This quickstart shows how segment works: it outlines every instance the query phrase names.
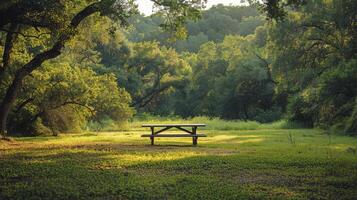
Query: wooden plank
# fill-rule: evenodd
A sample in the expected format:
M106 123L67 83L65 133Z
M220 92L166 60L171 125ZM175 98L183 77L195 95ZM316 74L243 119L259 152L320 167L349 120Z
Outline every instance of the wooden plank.
M204 127L207 125L203 124L142 124L142 127Z
M207 137L207 135L203 134L159 134L155 135L147 134L143 134L145 135L141 135L141 137Z

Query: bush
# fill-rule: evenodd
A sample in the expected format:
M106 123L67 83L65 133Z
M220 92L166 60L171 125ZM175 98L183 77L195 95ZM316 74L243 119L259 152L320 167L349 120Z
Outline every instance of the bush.
M276 106L274 106L270 109L266 110L261 109L257 110L257 111L254 117L253 116L253 120L257 121L261 123L267 123L276 121L280 119L281 119L282 113L281 108Z
M81 128L84 124L86 120L86 113L84 108L73 106L63 106L63 107L45 112L41 117L42 118L45 125L52 130L53 133L56 134L59 132L77 132L81 131Z
M41 118L38 118L32 125L30 128L30 129L27 134L28 136L32 136L49 135L53 135L53 134L52 130L48 128L48 127L44 125Z
M347 120L346 125L344 130L345 132L346 133L350 135L357 135L357 97L355 103L355 104L352 115Z
M312 127L314 126L315 118L315 113L313 109L313 103L308 101L309 99L306 98L307 95L301 94L297 94L289 99L289 103L287 109L287 117L288 121L295 123L301 124L305 127Z

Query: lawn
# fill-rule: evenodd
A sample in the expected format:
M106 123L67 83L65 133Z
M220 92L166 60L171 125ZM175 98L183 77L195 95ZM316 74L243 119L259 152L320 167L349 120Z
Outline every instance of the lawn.
M149 139L139 137L145 130L135 129L130 131L114 132L90 132L78 134L63 134L57 137L15 137L12 142L0 141L0 199L193 199L357 199L357 138L334 135L330 136L317 129L270 129L248 130L204 130L208 138L199 138L197 147L193 148L191 138L157 138L154 146L149 146Z

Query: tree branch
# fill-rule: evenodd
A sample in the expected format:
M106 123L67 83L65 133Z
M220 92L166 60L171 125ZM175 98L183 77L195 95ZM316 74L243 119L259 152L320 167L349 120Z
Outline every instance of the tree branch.
M278 82L274 81L272 77L271 71L269 67L270 64L267 62L269 61L267 61L255 52L252 53L257 57L257 58L263 62L266 69L267 74L268 78L268 80L274 84L278 84Z

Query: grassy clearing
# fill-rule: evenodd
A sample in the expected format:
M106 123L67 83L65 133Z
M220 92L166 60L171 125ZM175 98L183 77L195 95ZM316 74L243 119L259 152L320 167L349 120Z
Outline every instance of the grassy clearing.
M357 195L357 139L343 136L328 136L317 130L306 129L270 130L262 129L258 130L205 130L209 137L200 139L197 147L191 146L191 140L187 138L158 138L155 146L150 146L148 138L140 138L141 130L63 135L56 137L17 138L12 142L0 142L0 199L161 199L354 199Z

